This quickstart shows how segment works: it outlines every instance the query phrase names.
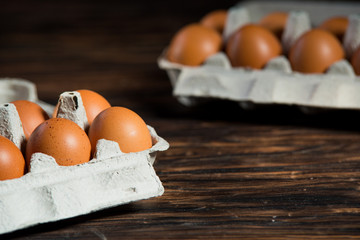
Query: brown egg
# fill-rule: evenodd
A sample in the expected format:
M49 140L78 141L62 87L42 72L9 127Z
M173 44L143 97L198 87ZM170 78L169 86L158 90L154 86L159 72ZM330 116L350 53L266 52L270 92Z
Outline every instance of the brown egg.
M24 175L25 173L25 161L23 156L21 152L13 142L6 138L2 136L0 136L0 180L6 180L11 179L18 178Z
M207 14L200 20L200 24L213 29L217 31L221 34L222 34L224 28L226 23L227 15L228 14L226 10L216 10Z
M85 110L89 125L91 125L92 122L99 113L109 107L111 107L110 103L102 96L96 92L89 90L85 89L77 90L80 93L81 97ZM52 115L54 119L57 115L58 107L59 105L57 104Z
M21 121L26 139L28 139L36 127L49 118L48 114L37 104L33 102L25 100L18 100L11 102L11 103L15 105Z
M91 125L96 116L101 112L107 108L111 107L110 103L102 96L94 91L83 89L80 90L77 90L80 94L83 102L87 117L89 124L90 125Z
M282 51L281 45L279 41L274 34L265 28L258 25L252 24L247 24L239 29L230 37L226 47L226 52L231 62L232 66L237 67L248 67L256 69L260 69L264 67L269 60L280 55Z
M152 144L152 139L149 131L144 121L139 115L132 111L126 108L122 107L112 107L105 110L98 115L95 119L90 127L89 132L89 136L91 143L93 151L95 150L96 144L99 139L103 139L110 140L117 142L122 152L126 153L142 151L151 148Z
M336 36L342 43L343 39L343 38L349 23L349 21L347 17L339 16L335 17L333 17L326 20L319 25L318 28L329 31L330 32Z
M344 58L345 54L340 42L335 36L327 31L319 29L313 29L306 32L298 38L292 46L289 53L289 60L291 64L293 71L296 71L306 73L322 73L326 71L332 64Z
M264 27L271 31L272 32L280 39L281 39L282 34L286 25L286 24L288 17L288 13L286 12L274 12L265 16L259 21L259 25Z
M81 164L89 161L91 153L91 145L89 139L84 131L75 123L70 120L62 118L51 118L38 126L28 140L26 148L26 162L29 167L31 155L36 152L40 152L54 157L57 163L64 166Z
M353 68L355 73L357 74L355 75L360 75L360 47L358 47L354 52L351 59L351 64Z
M182 28L177 32L173 38L167 51L167 59L172 62L181 64L185 65L194 66L200 65L210 56L216 53L221 49L222 39L220 34L216 31L210 28L204 26L200 24L191 24Z

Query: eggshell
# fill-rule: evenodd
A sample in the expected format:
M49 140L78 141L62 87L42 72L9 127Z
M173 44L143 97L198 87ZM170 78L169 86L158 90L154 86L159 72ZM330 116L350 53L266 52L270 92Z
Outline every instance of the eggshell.
M217 31L221 34L223 32L227 17L227 11L225 10L214 10L205 15L200 21L201 24L205 26L213 29Z
M107 108L111 107L110 103L101 95L94 91L85 89L77 90L80 93L85 110L89 125L91 125L96 116L101 112Z
M261 19L260 18L259 25L264 27L271 31L272 32L280 39L281 39L282 34L286 25L286 24L288 17L288 13L286 12L273 12L271 13L266 15L262 18Z
M289 60L291 64L293 71L296 71L304 73L322 73L326 71L332 64L344 58L345 54L341 44L337 38L332 34L327 31L320 29L313 29L306 32L298 38L291 48L289 54Z
M33 102L26 100L17 100L10 103L14 104L17 110L21 120L25 135L26 139L28 139L33 131L34 131L36 127L49 118L48 114L37 104Z
M4 136L0 136L0 180L4 180L18 178L24 175L25 171L25 161L23 156L21 152L17 146L11 141L5 137Z
M220 34L216 31L210 28L204 26L200 24L191 24L182 28L177 32L173 38L167 51L167 59L172 62L181 64L185 65L194 66L200 65L210 56L216 53L221 49L222 43L222 39Z
M280 55L282 51L281 45L279 41L274 34L265 28L258 25L252 24L247 24L234 33L230 38L227 44L226 48L226 52L231 62L232 66L237 67L248 67L256 69L260 69L264 67L269 60Z
M145 123L141 117L137 114L131 110L123 107L112 107L105 110L98 115L94 120L92 124L89 129L89 136L93 151L94 151L98 140L101 139L111 140L118 143L121 151L125 153L142 151L151 148L152 144L152 139L149 131Z
M329 31L330 32L336 36L339 40L340 41L342 41L347 28L349 23L349 21L348 17L340 16L336 16L327 19L318 26L318 28Z
M64 166L75 165L85 163L90 160L91 152L91 144L84 130L82 129L75 123L70 120L62 118L52 118L47 120L38 126L28 140L26 148L26 157L27 165L30 164L31 155L36 152L40 152L54 157L58 164Z

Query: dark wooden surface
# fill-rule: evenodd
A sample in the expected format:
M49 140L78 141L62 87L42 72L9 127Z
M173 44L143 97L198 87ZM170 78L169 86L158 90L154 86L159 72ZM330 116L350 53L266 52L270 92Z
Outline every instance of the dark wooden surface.
M360 234L360 114L356 111L333 111L307 115L295 107L279 106L266 106L250 111L241 110L237 104L229 102L214 102L193 108L184 108L172 97L170 84L166 74L157 67L156 60L175 32L183 25L196 21L210 10L230 7L238 1L91 1L7 1L0 1L0 77L26 78L37 84L39 99L54 104L62 91L83 88L93 89L108 98L112 105L124 106L133 109L171 145L170 150L158 154L155 168L165 188L164 196L116 207L66 220L40 225L0 236L0 239L209 239L235 238L270 239L357 239Z

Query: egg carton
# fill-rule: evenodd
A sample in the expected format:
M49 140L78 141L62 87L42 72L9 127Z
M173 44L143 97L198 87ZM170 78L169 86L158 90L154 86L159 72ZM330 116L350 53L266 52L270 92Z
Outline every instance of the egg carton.
M132 202L163 195L164 188L153 167L157 152L167 150L169 145L164 139L158 136L154 128L148 126L152 139L153 145L150 149L133 153L122 153L117 143L103 139L98 141L97 148L93 158L88 163L72 166L59 166L53 157L40 153L34 153L31 158L31 164L30 171L20 178L0 181L0 234L6 233L42 223L57 221ZM24 150L24 134L19 116L14 105L9 102L19 99L31 100L38 103L47 109L50 116L54 107L38 100L35 85L29 81L18 79L0 79L0 86L12 91L6 91L7 97L1 94L0 115L0 134L12 140L20 149ZM59 105L59 111L65 118L74 119L79 126L86 129L87 121L80 95L76 92L65 92L60 96Z
M211 56L201 66L193 67L170 62L165 58L166 48L158 59L158 66L167 72L173 88L173 94L179 102L187 106L195 105L207 99L224 99L238 102L242 108L251 108L257 104L273 104L296 105L305 110L321 108L336 109L360 109L360 78L356 76L352 67L347 59L334 63L325 74L304 74L292 71L290 63L286 57L280 56L269 61L263 70L258 70L232 66L227 56L223 51ZM238 4L228 10L228 16L223 35L224 42L238 28L250 22L257 22L266 14L277 11L285 11L290 13L281 39L285 54L290 46L301 34L329 18L335 16L344 15L349 17L349 25L345 35L343 44L347 57L360 45L360 5L354 3L306 2L272 2L251 2Z

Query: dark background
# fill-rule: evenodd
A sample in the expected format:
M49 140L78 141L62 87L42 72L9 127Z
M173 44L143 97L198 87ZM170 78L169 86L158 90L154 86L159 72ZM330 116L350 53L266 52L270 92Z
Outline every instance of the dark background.
M164 196L116 207L71 219L41 225L0 236L0 239L193 239L247 238L260 239L336 239L356 238L360 233L360 154L359 111L321 111L315 114L305 114L294 106L260 106L254 110L243 110L235 102L217 101L191 108L182 107L171 95L172 89L166 73L158 68L156 61L176 31L184 25L197 21L208 12L217 9L227 9L239 1L58 1L8 1L0 1L0 77L24 78L37 84L39 99L55 105L58 97L64 91L86 88L94 90L106 97L112 105L128 107L136 112L164 138L170 143L170 149L158 155L154 166L165 188Z

